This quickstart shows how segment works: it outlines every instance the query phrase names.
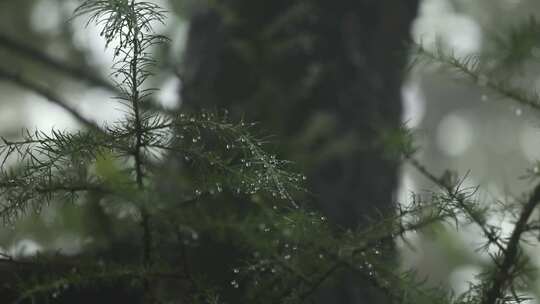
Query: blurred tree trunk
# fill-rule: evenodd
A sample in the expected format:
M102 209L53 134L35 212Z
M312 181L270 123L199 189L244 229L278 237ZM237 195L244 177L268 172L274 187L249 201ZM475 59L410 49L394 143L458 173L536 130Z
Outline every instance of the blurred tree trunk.
M363 0L310 0L302 1L280 0L264 1L242 0L213 1L211 6L196 5L192 19L182 73L184 83L181 97L185 106L228 108L235 114L243 113L251 120L262 122L262 128L278 136L280 144L286 139L282 156L296 161L303 165L318 204L331 220L344 227L353 229L363 225L368 218L392 212L398 172L398 161L385 158L378 140L379 130L398 128L402 110L400 92L403 68L406 60L406 43L409 39L410 25L417 12L417 1ZM324 303L380 303L377 299L362 287L358 281L345 278L339 288L320 296Z

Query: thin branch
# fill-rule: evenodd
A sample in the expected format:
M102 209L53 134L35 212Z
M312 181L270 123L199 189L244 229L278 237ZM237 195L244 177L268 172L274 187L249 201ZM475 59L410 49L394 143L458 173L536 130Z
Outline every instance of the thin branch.
M535 189L524 207L515 226L505 250L503 251L504 257L502 264L497 270L494 276L491 286L484 295L482 302L484 304L494 304L503 296L506 289L511 284L514 277L511 274L512 269L518 264L519 254L519 243L522 235L526 230L528 221L536 207L540 202L540 184L535 187Z
M97 75L88 71L88 68L84 67L73 66L66 62L56 59L41 51L4 34L0 33L0 48L4 48L13 52L14 54L42 64L47 67L73 78L85 82L90 85L102 88L120 95L123 93L119 88L112 83ZM142 105L146 108L154 109L159 108L159 104L154 98L149 98L148 104Z
M490 230L486 226L485 222L467 205L463 196L458 195L457 191L445 182L436 176L432 173L416 159L409 155L404 156L408 162L421 174L436 185L445 191L452 199L456 201L469 218L482 230L482 232L489 242L496 245L499 250L504 251L505 247L501 244L497 236Z
M328 269L313 283L309 289L300 295L300 299L302 303L321 287L328 279L332 277L332 275L342 267L346 265L340 260L337 260L339 261L335 263Z
M11 51L16 55L21 56L40 63L59 72L66 74L74 78L85 81L90 84L108 89L108 90L116 92L117 88L107 81L96 75L94 75L88 72L87 68L78 67L72 66L67 63L54 58L41 51L4 34L0 33L0 47L4 48Z
M540 97L537 92L532 93L520 88L511 86L503 81L499 81L492 79L478 71L479 61L476 57L471 56L461 60L452 54L446 54L442 49L438 49L434 52L427 50L421 45L413 45L413 52L429 61L445 65L460 73L481 86L484 86L501 96L508 98L521 105L528 106L536 111L540 111ZM413 65L423 58L417 58Z
M60 107L66 111L79 121L88 127L97 130L101 130L99 126L95 122L91 121L86 118L71 106L59 96L54 93L44 86L27 79L23 78L20 74L16 73L0 68L0 80L4 80L12 83L18 86L29 90L43 97L52 103Z

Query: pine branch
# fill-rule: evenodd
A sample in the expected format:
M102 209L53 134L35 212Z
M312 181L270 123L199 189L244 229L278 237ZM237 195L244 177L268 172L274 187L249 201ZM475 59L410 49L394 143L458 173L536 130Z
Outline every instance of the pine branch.
M496 245L499 250L504 251L505 249L504 245L500 242L499 238L492 228L488 227L483 217L480 216L478 211L471 207L466 201L467 195L460 195L459 188L437 177L418 161L409 155L405 155L406 160L421 174L436 185L445 191L449 196L453 200L457 203L459 208L465 213L467 217L481 229L484 235L490 243Z
M513 230L505 249L502 253L504 256L502 263L497 269L490 284L492 286L483 294L482 304L496 304L498 300L504 296L505 292L511 285L515 277L512 271L519 263L518 262L520 251L520 242L522 235L527 229L527 224L534 210L540 203L540 184L535 187L532 194L523 208Z
M20 295L15 303L24 303L25 300L30 300L40 296L58 295L67 288L83 288L89 286L123 280L139 281L143 281L148 278L161 279L172 279L176 281L184 282L188 281L186 277L168 269L164 269L156 267L151 268L138 266L128 267L120 265L92 265L88 266L79 264L77 272L70 272L68 271L64 274L57 275L51 274L47 280L39 281L29 284L23 284L20 288Z
M198 220L197 227L205 225L204 221L212 217L203 213L200 217L185 218L197 207L191 203L219 193L225 188L236 194L253 195L259 193L289 201L294 208L283 208L283 213L298 210L298 204L293 200L292 191L302 191L301 183L306 177L290 170L291 162L279 159L262 148L267 141L251 134L253 125L242 122L235 124L214 113L204 112L197 115L175 115L151 110L148 104L154 89L144 89L145 82L151 75L155 60L151 57L150 48L168 39L153 33L152 23L164 21L163 11L150 2L127 0L85 0L74 15L90 14L89 22L96 22L103 27L102 33L108 44L117 38L121 42L115 49L115 61L113 68L120 80L114 83L118 101L127 108L128 119L99 127L79 114L54 93L39 85L8 72L1 74L6 79L44 96L70 113L90 127L86 130L73 134L53 130L51 135L39 132L25 134L21 140L11 141L4 138L0 151L4 156L0 181L0 198L5 209L0 215L11 222L29 210L37 212L47 203L68 198L75 200L79 193L97 192L107 199L113 198L132 207L139 208L141 219L137 219L142 227L142 264L136 274L147 301L154 301L155 291L152 285L160 278L152 275L158 265L153 259L156 249L153 238L161 225L174 225L179 221L186 225ZM183 177L185 173L196 173L192 177L195 196L182 203L175 200L173 207L161 209L161 201L156 201L156 208L149 200L159 196L153 187L160 172L159 167L168 164L157 157L152 159L156 149L166 151L173 157L186 160L185 172L174 176ZM42 283L23 286L20 293L27 296L54 291L60 284L67 283L83 287L87 283L103 284L109 278L130 279L132 275L123 271L135 268L128 263L117 268L76 274L58 278L48 278L36 271L36 276ZM303 284L313 284L302 269L294 267L283 260L281 267L302 280ZM275 220L276 212L260 203L261 196L254 196L254 208L260 208L260 214L270 220ZM195 280L186 266L173 272L193 284ZM223 218L216 223L246 230L233 218ZM182 215L175 218L170 217L175 205L185 206L191 205L181 211ZM17 160L16 167L7 170L8 158ZM36 54L37 58L50 65L58 64ZM206 293L206 287L197 286L193 293ZM246 244L253 247L251 236L246 235ZM61 72L75 74L73 70L59 68ZM154 216L162 217L151 222Z
M105 37L107 45L114 39L120 39L120 44L115 49L115 57L121 58L112 66L116 69L115 74L124 77L121 81L117 83L118 90L123 93L118 98L127 102L133 117L133 127L135 144L131 152L134 159L135 181L140 192L145 193L144 176L144 162L143 147L145 143L143 127L153 116L144 116L140 106L144 102L143 98L149 96L154 90L140 91L143 84L152 73L148 70L156 63L148 54L147 49L168 39L153 33L153 22L163 23L164 17L163 11L157 5L147 2L131 0L106 2L102 1L86 0L75 11L75 16L90 14L88 23L93 22L103 24L101 35ZM145 205L149 202L145 201L139 207L141 215L141 224L143 231L142 241L143 245L143 265L149 268L152 264L152 233L150 225L150 214ZM151 296L150 282L145 279L144 284L145 295L148 301Z
M433 63L440 64L464 76L473 83L477 84L482 87L485 87L503 97L505 97L521 105L530 107L532 110L540 111L540 95L536 92L531 93L526 90L511 85L504 81L500 81L489 77L480 71L480 62L477 56L469 56L462 59L458 58L452 53L448 54L443 50L439 48L433 52L426 49L421 45L413 45L412 50L413 60L411 66L419 65L423 63Z

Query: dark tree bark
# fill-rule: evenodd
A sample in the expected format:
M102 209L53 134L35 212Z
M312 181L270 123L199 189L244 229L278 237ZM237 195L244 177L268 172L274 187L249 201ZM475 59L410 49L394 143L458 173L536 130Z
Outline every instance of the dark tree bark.
M398 162L385 157L378 139L381 130L398 128L402 110L400 93L402 73L406 58L406 43L409 38L410 25L417 12L417 1L363 0L315 0L307 1L276 0L268 1L238 0L224 0L212 7L199 7L192 18L187 50L183 68L184 85L182 94L184 105L192 107L224 107L262 123L262 128L288 141L283 151L285 158L296 160L305 165L311 190L316 194L318 206L336 223L350 229L365 225L367 218L392 212L398 173ZM376 299L359 288L348 286L362 284L348 278L342 283L343 290L330 293L324 303L376 303Z

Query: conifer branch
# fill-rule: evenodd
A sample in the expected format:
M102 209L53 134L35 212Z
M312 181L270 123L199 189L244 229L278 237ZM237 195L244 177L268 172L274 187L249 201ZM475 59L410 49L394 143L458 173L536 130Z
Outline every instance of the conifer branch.
M535 187L527 202L523 207L504 251L501 253L504 257L502 262L496 270L490 285L492 286L483 294L482 304L496 304L498 300L504 296L506 291L510 288L516 275L512 273L512 269L516 268L519 264L518 260L520 257L520 241L523 234L527 229L527 224L533 212L540 202L540 184Z
M517 103L540 112L540 95L536 92L531 93L521 88L512 86L505 81L499 81L482 72L480 68L480 61L477 56L471 55L461 59L451 53L449 54L440 48L438 48L434 51L430 51L418 44L412 47L413 60L411 65L412 67L424 63L433 63L440 64L464 76L473 83L477 84L481 87L485 87L503 97L505 97Z
M499 250L504 251L505 249L493 227L488 226L480 210L475 210L466 200L469 195L463 195L460 191L459 184L452 184L437 177L432 173L416 159L409 155L404 156L408 162L421 174L436 185L445 191L450 198L455 201L460 209L465 213L468 218L480 228L490 244L494 244Z

